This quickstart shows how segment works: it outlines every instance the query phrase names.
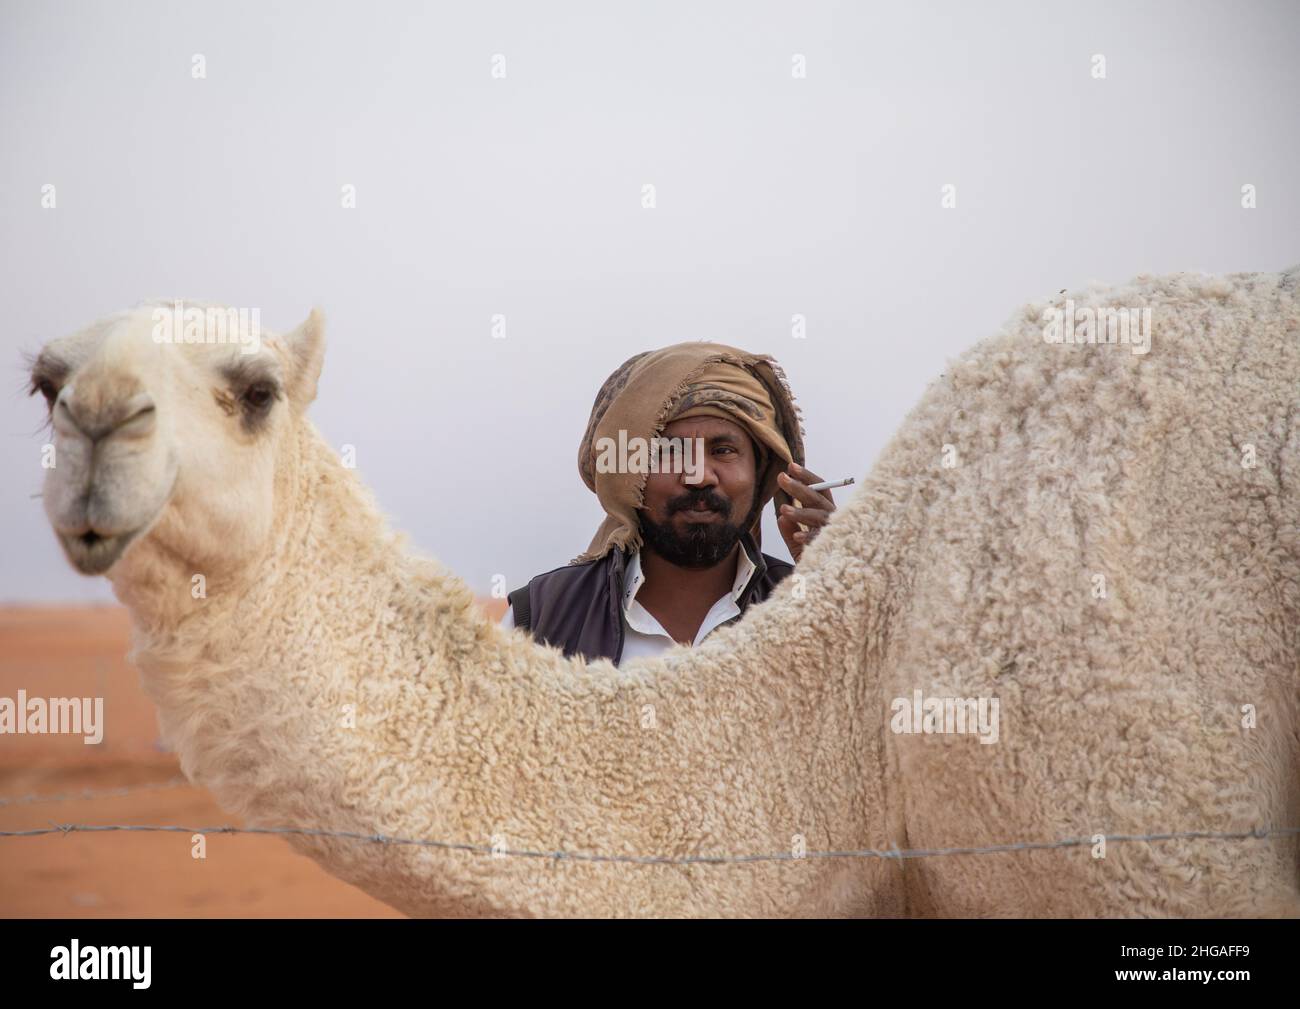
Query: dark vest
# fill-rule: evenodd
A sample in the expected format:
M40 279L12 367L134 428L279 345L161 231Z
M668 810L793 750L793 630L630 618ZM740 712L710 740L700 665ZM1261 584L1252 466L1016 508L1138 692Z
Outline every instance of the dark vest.
M619 549L612 549L602 558L577 564L571 564L534 577L528 584L508 594L516 627L529 630L536 640L563 649L566 656L580 655L589 660L608 657L617 664L621 659L624 642L624 622L622 618L623 584L628 555ZM747 532L740 541L755 569L737 601L742 616L749 606L765 600L779 582L794 571L793 565L761 553Z

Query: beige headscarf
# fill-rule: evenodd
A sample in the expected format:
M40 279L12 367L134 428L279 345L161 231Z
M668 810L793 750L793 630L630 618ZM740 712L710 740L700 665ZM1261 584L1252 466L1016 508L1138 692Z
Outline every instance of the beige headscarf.
M646 472L598 472L596 446L604 437L618 442L620 429L627 439L641 438L648 442L660 435L664 427L675 420L702 415L721 417L745 428L763 450L755 485L759 496L758 514L750 532L760 543L761 507L775 497L777 508L792 499L777 487L777 476L792 461L804 464L802 421L782 369L770 355L755 355L724 345L702 341L678 344L631 357L606 380L597 395L577 456L582 480L596 494L607 515L586 551L573 563L600 558L613 548L636 549L642 545L637 510L643 502Z

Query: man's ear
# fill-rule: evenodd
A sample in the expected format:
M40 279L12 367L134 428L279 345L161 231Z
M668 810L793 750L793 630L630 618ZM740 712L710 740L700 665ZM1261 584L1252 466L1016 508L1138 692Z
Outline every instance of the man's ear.
M287 390L290 401L300 410L305 409L316 397L318 380L323 365L324 347L324 318L319 309L313 308L308 318L283 338L290 358L290 375L287 382Z

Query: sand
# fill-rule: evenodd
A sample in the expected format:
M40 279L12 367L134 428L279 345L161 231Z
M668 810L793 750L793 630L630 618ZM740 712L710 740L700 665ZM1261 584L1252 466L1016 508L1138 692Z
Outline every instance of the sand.
M85 608L0 608L0 697L15 698L20 687L31 697L103 697L105 731L102 743L88 747L80 736L0 734L0 830L21 830L65 824L138 824L204 827L240 824L217 807L206 791L184 782L176 757L158 746L156 711L140 689L138 672L125 661L129 637L128 615L119 607ZM399 913L326 873L279 838L242 835L208 835L205 858L194 859L190 833L64 833L34 837L0 837L0 917L402 917ZM504 610L505 600L483 600L484 606L497 618Z

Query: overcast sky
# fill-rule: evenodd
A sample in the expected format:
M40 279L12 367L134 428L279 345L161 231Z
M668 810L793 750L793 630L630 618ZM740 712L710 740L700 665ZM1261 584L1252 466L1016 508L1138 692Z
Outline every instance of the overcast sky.
M358 469L399 528L485 594L498 573L513 587L584 550L602 514L577 474L576 452L597 387L634 352L689 339L714 339L778 357L804 410L809 465L826 477L860 477L945 360L998 329L1020 304L1093 280L1126 281L1138 272L1279 270L1300 261L1298 3L895 3L679 3L2 3L0 7L0 374L0 602L111 600L106 582L76 576L63 560L39 505L41 405L22 396L20 353L147 297L186 297L259 308L264 327L284 331L320 305L331 344L313 417L334 446L355 445ZM786 557L769 510L764 547ZM1240 206L1245 184L1256 186L1256 209ZM942 207L942 186L956 186L956 207ZM492 317L505 316L505 339L493 339ZM792 336L793 316L806 318L806 338ZM55 186L56 207L41 207L45 185ZM343 186L355 186L355 207L342 207Z

